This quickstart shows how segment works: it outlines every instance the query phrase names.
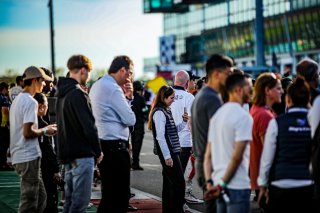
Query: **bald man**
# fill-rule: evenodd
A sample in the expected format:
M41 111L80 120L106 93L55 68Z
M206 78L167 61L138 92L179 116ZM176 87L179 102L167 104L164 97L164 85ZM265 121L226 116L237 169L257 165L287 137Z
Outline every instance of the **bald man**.
M194 98L192 94L186 91L188 84L190 80L189 75L185 70L181 70L176 73L174 81L174 85L173 87L175 91L175 101L172 103L171 108L172 113L175 123L178 124L182 122L182 116L186 111L188 114L190 120L191 118L191 108ZM180 158L181 163L183 172L185 172L188 161L192 152L192 146L191 127L190 122L182 131L178 132L181 149ZM192 195L191 187L186 193L185 198L188 203L200 203L204 201L198 199Z

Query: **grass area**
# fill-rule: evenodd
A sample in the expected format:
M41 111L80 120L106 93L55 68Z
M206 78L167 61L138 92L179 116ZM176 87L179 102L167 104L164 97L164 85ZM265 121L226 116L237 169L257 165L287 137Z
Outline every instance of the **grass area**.
M15 172L16 171L0 171L0 213L16 213L18 209L19 205L20 186L20 182L19 177ZM97 211L97 208L94 206L86 210L89 213L93 212L92 213Z

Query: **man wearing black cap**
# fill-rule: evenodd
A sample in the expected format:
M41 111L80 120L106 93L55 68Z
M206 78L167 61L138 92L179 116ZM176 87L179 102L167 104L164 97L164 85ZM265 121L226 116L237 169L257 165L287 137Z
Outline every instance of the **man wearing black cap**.
M30 66L25 71L23 76L24 84L24 90L15 99L11 106L10 113L10 150L12 158L12 163L17 173L20 177L21 192L20 197L19 212L43 212L46 204L46 194L41 176L40 165L41 151L38 141L38 137L45 135L48 136L53 136L56 132L56 126L52 125L39 129L37 116L38 108L38 103L33 97L36 93L40 93L42 90L46 80L53 80L48 76L46 75L42 69L34 66Z
M194 90L195 90L196 82L197 79L200 79L200 77L193 74L192 71L187 71L189 75L189 80L190 78L188 85L187 91L192 94L193 94Z
M134 98L132 104L132 109L135 114L136 118L136 122L131 136L132 142L131 140L132 146L132 163L131 168L134 170L143 170L143 169L140 165L139 161L139 157L141 149L144 136L144 116L147 110L144 97L143 96L143 88L144 90L142 83L139 81L134 81L133 84L134 94Z

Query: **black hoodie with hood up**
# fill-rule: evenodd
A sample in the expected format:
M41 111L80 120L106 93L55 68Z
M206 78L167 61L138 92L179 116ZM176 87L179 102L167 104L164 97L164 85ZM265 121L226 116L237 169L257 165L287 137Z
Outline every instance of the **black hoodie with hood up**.
M94 117L93 117L91 105L89 97L87 93L83 91L77 81L71 78L60 77L58 82L56 95L57 97L56 109L57 115L58 137L58 159L63 163L68 163L78 158L93 157L100 157L101 149Z

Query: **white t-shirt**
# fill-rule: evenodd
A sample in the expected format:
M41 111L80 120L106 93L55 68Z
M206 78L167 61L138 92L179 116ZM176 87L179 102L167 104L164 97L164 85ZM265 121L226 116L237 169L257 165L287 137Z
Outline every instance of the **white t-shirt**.
M13 101L23 90L21 86L16 86L12 87L9 91L9 96L12 103Z
M174 102L170 106L174 120L176 125L182 123L183 121L182 115L184 114L184 109L185 107L189 117L191 117L191 107L194 100L194 96L186 91L181 89L175 89L175 98ZM192 147L192 139L190 126L188 121L188 123L182 131L178 133L181 148L182 147Z
M31 161L36 159L41 156L41 152L40 147L38 142L38 138L26 139L23 135L23 124L28 123L33 123L33 128L37 129L38 127L37 113L38 109L38 103L29 93L21 92L15 99L11 106L10 111L10 149L12 160L12 164L22 163Z
M242 143L245 141L252 141L252 130L253 120L249 113L245 111L240 104L232 102L228 102L221 107L214 115L211 119L210 122L208 134L208 142L211 143L211 149L212 163L214 170L212 174L212 178L214 182L218 183L223 177L230 162L236 141ZM250 182L248 170L249 170L249 146L247 146L243 156L242 161L227 187L231 189L250 189Z

